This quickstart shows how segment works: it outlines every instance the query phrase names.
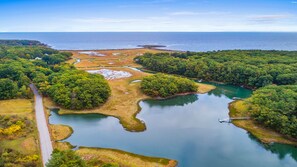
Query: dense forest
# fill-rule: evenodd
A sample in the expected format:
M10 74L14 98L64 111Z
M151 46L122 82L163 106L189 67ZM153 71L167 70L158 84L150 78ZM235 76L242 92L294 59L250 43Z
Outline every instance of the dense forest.
M50 96L55 102L63 107L71 109L76 109L93 108L98 106L106 101L110 94L110 89L107 83L102 76L89 74L86 72L77 70L74 66L64 63L67 60L73 55L68 52L60 52L34 41L30 42L22 41L0 41L7 44L0 45L0 100L18 98L32 98L32 93L28 85L32 82L38 87L40 92L47 96Z
M293 85L279 86L271 85L273 86L267 86L263 88L256 90L248 101L252 104L251 107L252 114L256 121L262 123L268 127L272 128L285 135L293 137L297 139L297 85Z
M136 57L135 61L150 70L171 74L176 74L199 79L206 81L214 81L227 83L241 86L245 86L249 88L257 88L272 84L284 85L289 84L297 84L297 52L289 51L271 51L249 50L233 50L231 51L203 52L191 53L193 52L179 53L162 53L152 54L148 53L143 56Z
M186 78L179 77L167 75L159 73L151 76L144 77L141 83L141 88L144 93L150 96L157 97L167 97L175 95L180 93L197 92L197 84L193 81L190 80Z

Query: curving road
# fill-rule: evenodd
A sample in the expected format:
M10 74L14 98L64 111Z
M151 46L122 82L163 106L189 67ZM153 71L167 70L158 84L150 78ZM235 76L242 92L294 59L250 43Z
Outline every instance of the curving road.
M53 149L51 140L44 111L42 97L38 92L37 88L32 84L30 84L30 88L31 88L35 96L35 110L37 126L39 134L40 144L41 151L43 163L43 166L45 166L46 162L50 159Z

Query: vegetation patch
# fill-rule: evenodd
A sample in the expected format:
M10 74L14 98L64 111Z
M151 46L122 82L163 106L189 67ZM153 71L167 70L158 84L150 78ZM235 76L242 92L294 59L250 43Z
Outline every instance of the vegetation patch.
M88 74L87 72L75 70L71 70L69 71L65 71L51 75L49 81L51 85L47 92L51 98L52 97L53 101L67 109L78 109L76 110L85 109L89 109L97 107L102 104L106 102L106 101L110 95L110 89L108 83L104 80L103 76L99 75Z
M60 141L66 139L70 136L72 135L73 131L73 130L70 126L62 125L50 125L50 129L52 136L53 140L58 141Z
M176 161L162 158L148 157L126 152L124 151L114 149L92 148L81 147L75 152L79 155L90 165L93 166L102 166L106 164L109 164L115 166L123 166L136 167L140 166L153 167L172 167L177 166L177 162Z
M36 141L37 139L37 135L36 128L33 122L30 117L26 116L20 116L9 114L5 115L3 113L0 117L0 166L14 166L18 167L25 166L39 166L41 161L40 160L38 148L39 148ZM28 113L29 116L33 113Z
M198 88L197 84L195 82L185 78L174 76L167 75L159 73L151 76L144 77L141 83L141 90L147 95L154 97L168 97L173 96L179 94L186 93L197 92Z
M84 160L82 160L80 156L76 155L74 151L70 150L61 151L57 150L54 150L51 156L51 159L46 163L46 167L87 167L87 166Z
M279 143L297 145L297 142L281 134L270 128L268 128L259 123L252 119L253 120L233 120L232 123L236 126L242 128L246 130L259 139L261 142L266 143ZM250 117L251 115L251 104L247 101L249 100L239 100L233 102L229 104L229 116L232 117Z
M53 143L53 146L55 149L63 151L68 150L75 148L76 147L72 145L68 142L65 142L57 141Z
M1 100L0 103L0 114L9 114L14 113L12 114L21 113L28 113L32 112L32 110L33 104L31 100L25 99L17 99L13 100Z
M270 128L274 129L278 132L287 136L297 139L297 85L289 85L285 86L268 86L257 90L249 100L251 104L251 109L253 118L258 122Z
M196 83L198 86L198 93L205 94L203 93L207 93L217 88L215 87L217 86L210 85L210 84Z

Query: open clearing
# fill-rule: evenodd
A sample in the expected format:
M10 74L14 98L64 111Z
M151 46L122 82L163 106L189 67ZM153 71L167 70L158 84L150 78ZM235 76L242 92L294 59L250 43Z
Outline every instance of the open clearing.
M0 103L0 114L14 114L25 113L29 113L33 111L33 104L31 100L25 99L15 99L13 100L1 100Z

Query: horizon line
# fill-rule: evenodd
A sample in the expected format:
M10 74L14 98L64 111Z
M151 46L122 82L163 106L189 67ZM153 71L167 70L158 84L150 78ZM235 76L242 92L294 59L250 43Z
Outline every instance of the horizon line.
M0 33L297 33L297 31L22 31L0 31Z

